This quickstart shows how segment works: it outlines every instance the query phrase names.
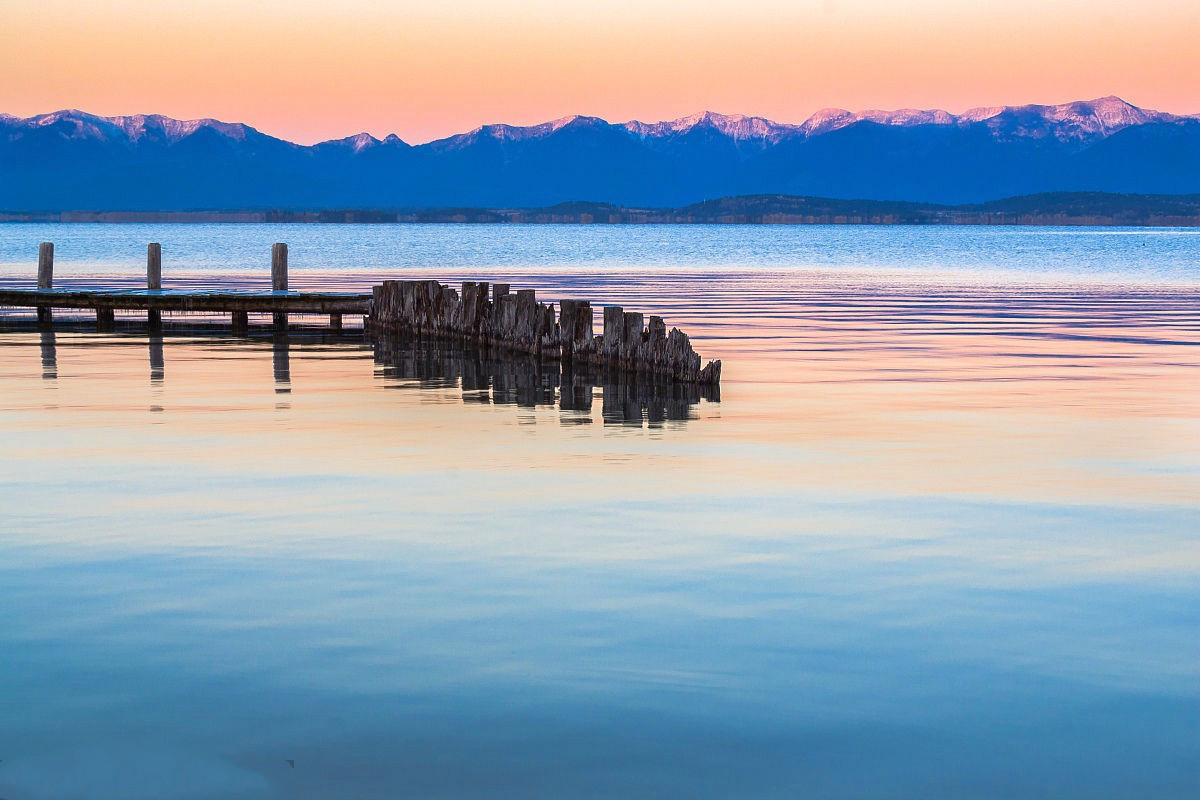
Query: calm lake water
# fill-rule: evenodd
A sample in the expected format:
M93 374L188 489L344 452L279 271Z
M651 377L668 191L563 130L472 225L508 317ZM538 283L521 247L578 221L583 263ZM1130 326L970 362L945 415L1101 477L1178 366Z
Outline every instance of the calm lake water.
M7 313L0 336L0 796L13 800L205 798L1196 798L1200 782L1200 234L1181 230L838 227L0 225L0 282L32 285L39 240L56 241L56 285L139 281L147 241L163 242L164 285L268 284L270 242L291 243L292 286L365 287L385 276L505 279L546 299L574 296L660 314L726 365L719 399L613 384L563 396L553 372L523 360L489 361L467 351L300 331L235 338L170 319L162 337L128 314L110 334L63 314L52 332Z

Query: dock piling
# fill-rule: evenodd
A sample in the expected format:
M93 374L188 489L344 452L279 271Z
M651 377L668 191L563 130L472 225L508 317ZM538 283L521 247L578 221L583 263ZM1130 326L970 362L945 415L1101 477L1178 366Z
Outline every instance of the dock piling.
M277 291L288 291L288 247L286 243L275 243L272 247L272 290Z
M231 320L232 332L239 335L246 334L249 328L248 312L244 311L233 311Z
M38 275L38 288L52 288L53 284L53 272L54 246L52 242L42 242L39 246Z
M49 289L53 287L53 269L54 247L53 242L42 242L39 246L38 273L38 289ZM52 308L47 306L39 306L37 310L38 322L48 324L52 322Z
M111 331L115 324L115 310L111 308L100 307L96 309L96 318L97 330L102 331Z
M147 245L147 290L161 290L161 243L153 242ZM152 308L147 313L148 325L152 328L157 328L161 326L161 312Z
M286 243L275 243L272 247L272 260L271 264L272 274L272 290L286 292L288 288L288 248ZM273 316L274 326L278 329L286 329L288 322L288 316L286 312L275 312Z
M147 289L152 290L159 290L162 288L161 283L161 247L160 243L153 242L148 244L147 249Z

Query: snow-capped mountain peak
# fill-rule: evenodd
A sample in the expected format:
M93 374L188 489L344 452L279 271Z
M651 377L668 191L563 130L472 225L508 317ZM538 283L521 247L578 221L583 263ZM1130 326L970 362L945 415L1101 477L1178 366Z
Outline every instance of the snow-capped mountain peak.
M620 126L641 138L655 138L690 132L699 127L711 128L737 141L756 139L768 141L774 141L793 130L794 126L783 125L764 118L738 114L728 115L710 111L703 111L673 120L650 123L646 123L634 120Z
M178 142L203 128L210 128L224 137L238 141L244 141L253 129L241 123L228 123L209 118L182 120L155 114L102 117L71 108L26 118L6 117L6 122L37 128L57 126L65 130L69 138L95 139L103 141L122 140L135 143L148 136L162 139L170 143Z
M978 126L997 140L1010 141L1022 139L1054 141L1079 148L1130 127L1151 123L1169 123L1196 118L1143 109L1112 95L1090 100L1051 105L983 106L957 114L938 109L871 109L855 112L840 108L822 108L799 124L778 123L764 117L703 111L671 120L649 123L639 121L611 124L597 117L572 115L533 125L489 124L421 146L436 152L458 150L480 143L516 143L536 140L562 132L591 129L624 132L657 150L675 147L676 140L696 134L731 140L743 156L789 139L818 137L860 123L899 127L948 126L962 128ZM134 148L150 142L172 145L205 130L233 142L259 141L263 136L247 125L208 118L181 120L156 114L101 117L72 108L24 118L0 113L0 124L8 131L51 129L60 137L117 143ZM366 132L330 142L360 153L383 144L409 146L393 134L380 141Z
M358 153L383 143L367 132L362 132L357 134L339 139L322 142L321 145L329 145L343 147L350 149L353 153Z
M816 136L865 121L883 125L898 126L936 125L964 127L982 123L997 137L1054 138L1064 142L1085 141L1104 137L1127 127L1153 122L1175 121L1182 118L1175 115L1141 109L1115 96L1055 105L995 106L973 108L957 115L938 109L927 110L906 108L895 110L874 109L852 112L838 108L823 109L815 113L797 128L807 136Z

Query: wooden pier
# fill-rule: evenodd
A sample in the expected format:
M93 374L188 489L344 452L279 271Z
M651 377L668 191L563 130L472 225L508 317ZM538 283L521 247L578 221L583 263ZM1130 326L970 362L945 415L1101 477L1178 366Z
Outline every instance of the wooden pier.
M685 332L667 327L663 319L609 305L603 309L603 334L595 335L591 302L579 299L561 299L557 313L553 303L539 303L532 289L511 292L509 284L465 281L458 290L432 280L386 280L368 293L328 292L293 292L288 289L287 244L277 243L271 248L271 290L221 289L162 289L161 246L151 242L147 249L146 289L53 288L54 245L47 242L39 246L37 289L0 288L0 307L36 308L39 324L50 325L54 308L93 310L99 330L112 329L116 310L145 311L151 329L161 325L161 313L228 313L234 333L247 332L249 314L270 314L275 331L287 331L289 314L328 315L330 329L341 330L343 314L361 315L370 330L460 341L487 349L496 348L532 355L536 358L645 375L658 375L674 382L715 386L721 381L721 360L703 364Z
M0 287L0 307L36 308L40 323L51 322L53 309L95 310L98 325L104 327L112 324L116 310L145 311L151 324L159 323L163 312L206 312L229 313L234 330L246 330L250 313L270 313L276 328L286 328L289 314L329 315L331 328L340 329L342 314L368 315L372 297L371 293L288 291L287 244L277 243L272 248L272 290L224 289L163 289L161 285L161 249L158 243L151 243L147 250L147 287L143 289L53 288L54 246L47 242L39 247L38 287L28 289Z

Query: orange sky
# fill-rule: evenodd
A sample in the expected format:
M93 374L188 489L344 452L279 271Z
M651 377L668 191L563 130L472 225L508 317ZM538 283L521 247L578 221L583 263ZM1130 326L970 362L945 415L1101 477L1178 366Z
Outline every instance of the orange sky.
M1138 105L1183 113L1200 113L1200 2L1189 0L1010 0L991 9L974 0L736 0L456 0L448 3L335 0L0 0L0 111L23 116L72 106L99 114L162 113L181 118L208 116L251 124L268 133L306 143L364 131L418 142L498 121L529 124L579 112L617 121L668 119L707 109L798 122L820 107L940 107L956 112L975 105L1056 102L1116 94Z

